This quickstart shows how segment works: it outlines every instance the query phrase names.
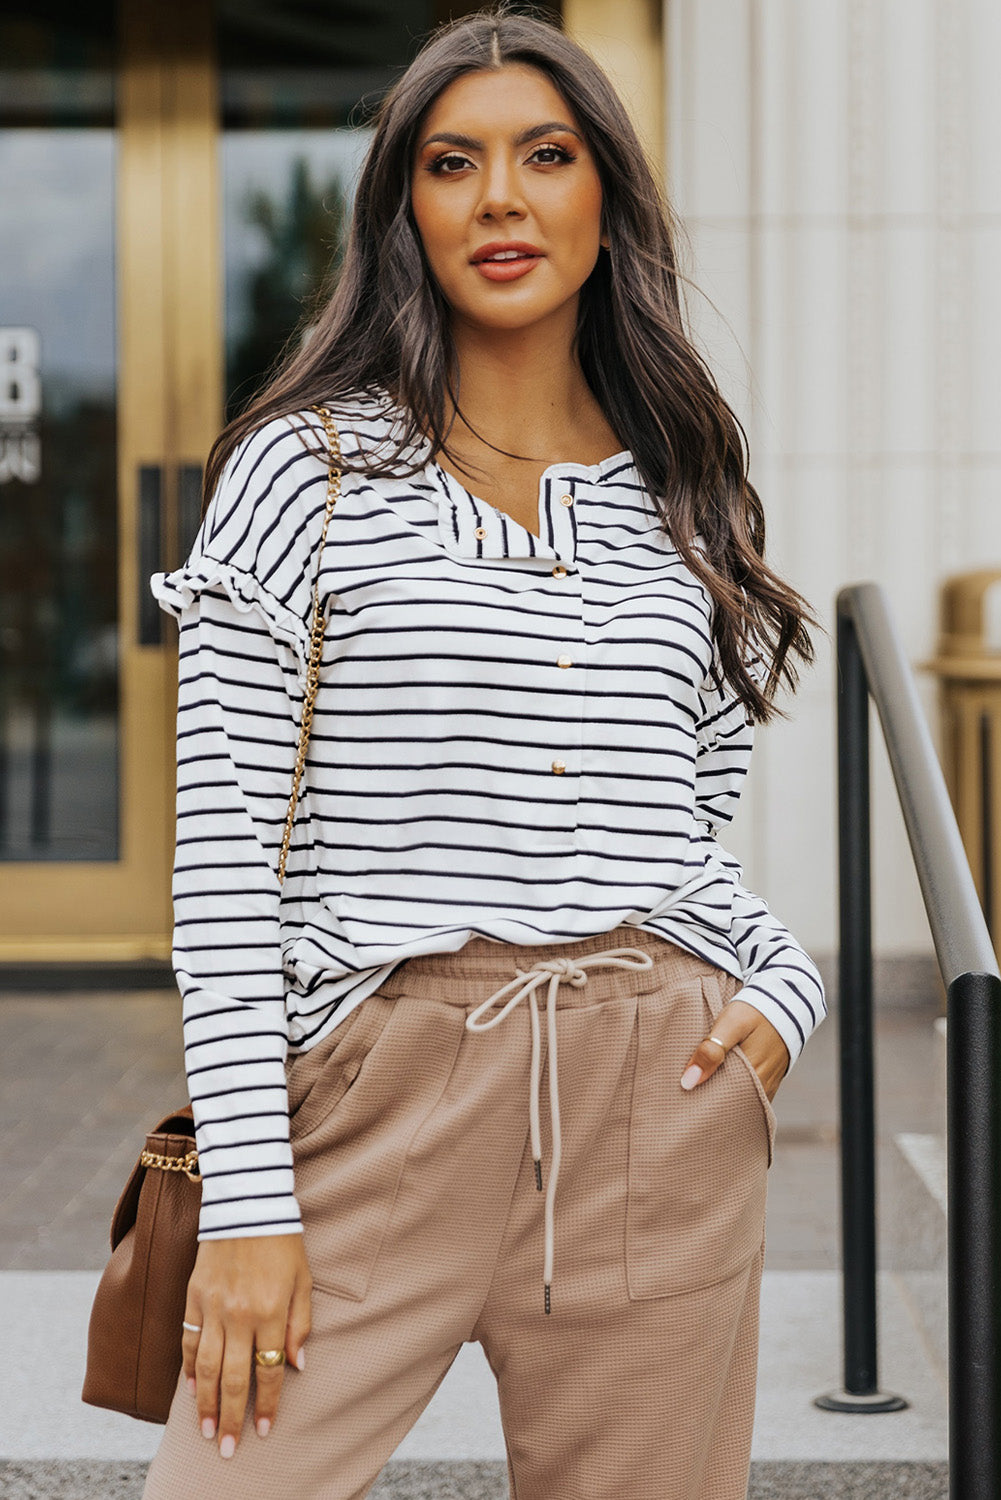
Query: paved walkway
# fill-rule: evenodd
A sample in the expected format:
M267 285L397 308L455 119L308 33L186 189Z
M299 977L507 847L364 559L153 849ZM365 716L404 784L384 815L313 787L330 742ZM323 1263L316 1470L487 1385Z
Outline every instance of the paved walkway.
M149 1121L184 1097L176 995L158 992L114 995L10 996L0 1000L0 1055L5 1061L0 1117L0 1307L7 1336L23 1354L14 1395L0 1410L0 1495L123 1498L141 1493L141 1472L157 1441L158 1429L84 1407L78 1399L88 1305L106 1254L109 1213ZM835 1024L827 1022L779 1092L777 1158L770 1174L768 1245L752 1495L755 1500L880 1496L916 1500L945 1496L946 1429L942 1370L911 1318L911 1293L894 1260L898 1239L884 1213L880 1286L881 1382L910 1400L908 1411L888 1416L851 1417L819 1412L812 1397L839 1384L840 1343ZM401 1446L372 1497L505 1497L504 1450L492 1377L478 1346L466 1346L428 1410ZM885 1178L899 1133L928 1136L942 1131L944 1050L934 1002L884 1010L878 1018L877 1054L881 1175Z

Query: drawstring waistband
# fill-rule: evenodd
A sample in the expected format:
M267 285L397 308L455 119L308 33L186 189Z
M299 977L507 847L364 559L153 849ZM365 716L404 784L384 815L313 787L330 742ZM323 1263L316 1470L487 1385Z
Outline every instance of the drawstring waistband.
M514 977L474 1009L465 1020L469 1031L485 1031L499 1024L527 997L529 1002L532 1040L529 1105L530 1133L537 1190L542 1191L540 1108L541 1056L539 1015L536 990L548 978L547 1023L549 1086L552 1133L552 1158L545 1204L544 1298L546 1314L551 1313L551 1290L554 1262L554 1205L561 1155L561 1131L558 1096L556 1010L556 993L561 980L579 988L587 984L586 968L599 965L647 970L653 966L652 955L637 948L624 947L579 956L575 959L563 957L541 960L526 970L517 969ZM496 1015L484 1022L479 1019L512 989L516 991Z

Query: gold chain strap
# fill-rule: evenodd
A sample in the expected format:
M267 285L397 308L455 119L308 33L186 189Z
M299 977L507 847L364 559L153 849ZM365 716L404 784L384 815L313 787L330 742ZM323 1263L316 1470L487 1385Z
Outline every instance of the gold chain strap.
M329 449L328 476L325 516L318 551L313 600L313 613L306 687L301 714L296 762L284 831L278 869L278 882L283 883L301 781L304 770L317 692L326 620L321 613L319 598L319 576L328 525L340 493L341 467L341 453L339 435L333 419L325 407L318 405L311 407L320 417L325 430Z
M170 1172L183 1172L191 1181L200 1181L200 1174L198 1168L198 1153L196 1149L191 1149L183 1156L169 1156L144 1150L140 1154L140 1165L146 1168L154 1168Z

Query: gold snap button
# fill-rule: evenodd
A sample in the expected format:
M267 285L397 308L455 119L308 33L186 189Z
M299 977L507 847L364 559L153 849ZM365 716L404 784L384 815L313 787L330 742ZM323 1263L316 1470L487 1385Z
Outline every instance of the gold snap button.
M566 763L562 760L557 759L552 762L552 772L555 774L563 774L566 769Z
M565 494L560 497L560 503L563 505L568 507L573 505L574 502L573 495Z
M474 529L474 536L481 541L487 537L487 529L481 526Z
M552 569L552 575L554 578L561 579L567 576L567 569L560 564Z
M573 664L573 659L567 655L561 655L557 660L557 665L561 668L570 668Z

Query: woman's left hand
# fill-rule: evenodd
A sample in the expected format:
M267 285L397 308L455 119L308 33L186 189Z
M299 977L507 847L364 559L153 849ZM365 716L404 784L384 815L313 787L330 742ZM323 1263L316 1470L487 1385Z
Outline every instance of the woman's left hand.
M721 1065L727 1051L738 1044L758 1074L769 1100L773 1100L781 1081L789 1067L790 1055L787 1047L778 1031L759 1010L736 998L724 1006L706 1036L692 1054L682 1075L681 1087L690 1090L709 1077ZM721 1046L709 1037L718 1038Z

